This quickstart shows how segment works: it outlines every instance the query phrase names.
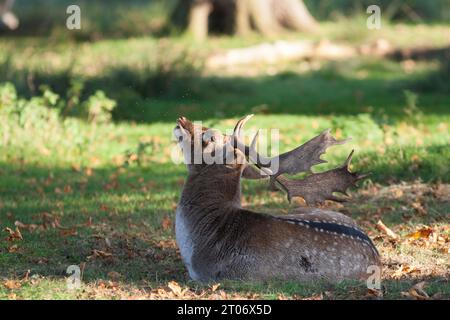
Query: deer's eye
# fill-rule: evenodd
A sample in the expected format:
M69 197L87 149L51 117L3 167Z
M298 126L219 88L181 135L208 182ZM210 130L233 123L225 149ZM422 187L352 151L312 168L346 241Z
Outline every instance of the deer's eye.
M183 136L179 136L178 138L178 142L182 142L183 138Z

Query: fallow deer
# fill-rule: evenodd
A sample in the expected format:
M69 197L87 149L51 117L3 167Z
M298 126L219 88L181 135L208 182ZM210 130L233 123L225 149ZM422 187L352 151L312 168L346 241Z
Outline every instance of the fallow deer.
M297 208L289 215L275 215L253 212L241 206L241 178L260 178L270 176L271 183L286 191L289 199L298 196L303 198L307 204L321 203L326 200L343 201L332 194L338 191L345 194L347 189L366 176L350 172L348 168L353 151L343 165L335 169L315 174L311 173L311 166L325 162L320 157L328 147L343 143L347 140L338 141L327 130L299 147L278 157L278 172L271 172L267 164L276 158L265 158L255 151L256 135L250 146L244 144L241 131L250 115L238 122L232 135L224 135L217 131L199 126L183 117L178 119L174 132L185 158L188 174L176 212L176 237L182 258L192 279L202 281L225 279L256 280L278 279L307 280L327 279L331 281L367 278L368 266L380 266L379 254L372 241L356 224L352 219L340 213L311 207ZM218 150L223 150L222 157L232 161L222 163L207 163L202 160L198 163L193 163L191 155L195 145L199 145L202 157L215 155ZM285 174L295 174L301 172L310 172L303 180L286 179Z

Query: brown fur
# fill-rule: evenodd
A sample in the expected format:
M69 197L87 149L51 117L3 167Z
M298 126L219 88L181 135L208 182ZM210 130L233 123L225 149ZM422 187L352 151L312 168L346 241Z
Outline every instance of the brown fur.
M192 279L204 281L223 279L245 279L262 280L278 278L283 279L312 280L321 278L335 281L343 279L361 279L367 277L367 268L371 265L380 265L379 256L373 245L357 227L354 221L340 213L311 208L298 209L288 216L277 216L253 212L242 208L240 200L241 192L240 181L245 165L199 164L188 166L189 172L177 210L177 240ZM242 156L236 149L236 157ZM344 227L348 234L339 230ZM191 127L185 125L190 133Z

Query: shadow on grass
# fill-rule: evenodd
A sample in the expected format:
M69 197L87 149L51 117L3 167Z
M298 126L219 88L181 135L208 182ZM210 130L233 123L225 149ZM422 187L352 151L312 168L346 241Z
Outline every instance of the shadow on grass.
M20 1L16 2L12 10L17 16L21 25L15 30L10 30L1 26L0 31L0 37L40 37L48 39L61 39L73 41L94 41L102 39L120 39L139 36L168 36L171 32L170 25L166 23L166 19L173 5L173 1L155 1L133 0L125 2L117 0L99 0L95 1L79 0L75 1L63 0L43 0L38 3L34 2ZM80 7L81 15L81 29L69 30L66 26L66 22L70 15L67 12L67 8L74 4ZM106 10L109 15L104 15Z
M393 67L378 65L365 67L373 69L374 75L359 79L352 75L346 74L347 63L327 63L322 69L305 73L284 72L273 76L247 77L231 77L203 76L197 71L191 68L181 71L134 70L120 67L107 69L99 76L81 78L73 76L71 69L54 73L17 71L7 62L1 66L0 73L6 81L12 81L18 88L21 95L30 96L37 94L41 85L48 85L64 99L73 81L84 83L83 99L101 89L119 103L114 112L114 117L117 121L126 120L149 123L164 121L172 121L181 115L200 120L213 118L218 119L238 116L250 113L273 114L328 115L354 115L362 113L370 113L375 117L381 118L386 115L394 119L401 119L406 116L404 110L406 105L404 93L404 89L411 89L423 80L423 76L414 75L409 79L376 75L376 72L394 74L399 66ZM434 87L434 90L421 90L419 108L428 115L449 115L449 97Z
M167 226L162 222L173 215L174 206L178 196L179 183L175 167L161 168L129 169L121 176L115 168L94 170L93 175L88 177L83 173L69 169L47 168L28 166L22 167L2 165L0 188L2 196L0 215L0 223L2 231L6 227L14 228L17 220L26 226L21 228L23 240L17 243L18 250L10 253L8 248L15 243L9 242L2 236L0 243L0 276L8 276L24 274L28 270L44 276L63 276L68 265L86 262L85 279L88 281L100 278L106 279L108 272L113 271L125 275L127 281L179 279L183 274L181 270L182 266L172 236L172 223L170 219Z
M276 299L284 296L287 297L291 296L299 298L319 296L325 299L379 299L368 291L367 283L358 281L343 281L339 283L329 283L324 281L308 282L278 281L263 282L259 283L228 281L221 282L221 289L233 291L239 290L240 291L258 294L264 293L268 298ZM405 298L401 292L407 293L412 286L422 281L427 281L427 293L431 296L438 293L440 299L444 299L450 297L450 283L447 277L441 276L411 277L406 276L399 280L387 279L383 279L381 283L381 289L384 299L394 299Z
M183 168L171 165L154 165L149 168L130 167L120 172L115 168L95 169L92 175L63 168L47 168L29 165L21 166L2 163L0 174L0 192L2 196L0 211L0 223L2 231L6 226L14 229L17 220L26 226L21 228L24 240L12 243L3 238L0 242L0 276L7 277L24 274L28 270L44 276L64 276L68 265L86 262L84 277L86 282L109 278L107 273L114 272L120 273L122 282L133 284L142 281L154 284L164 284L171 280L186 281L186 273L175 244L173 225L175 208L185 173ZM296 291L307 292L296 284L291 287L287 284L272 289L289 294ZM414 220L414 224L426 224L434 220L434 215L425 215ZM389 167L376 167L373 176L383 179ZM248 192L252 194L268 192L260 186L249 186ZM235 290L248 290L247 285L240 283ZM335 289L343 294L348 287ZM413 280L400 284L403 289ZM17 244L18 248L10 252L12 244ZM267 207L278 205L268 200ZM253 289L257 292L262 288L259 284ZM31 225L38 225L33 231Z

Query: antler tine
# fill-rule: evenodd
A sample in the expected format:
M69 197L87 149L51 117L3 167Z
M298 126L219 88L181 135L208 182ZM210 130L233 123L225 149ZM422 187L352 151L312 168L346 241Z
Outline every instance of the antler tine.
M255 164L259 167L267 167L270 160L265 158L257 153L255 148L256 142L256 136L254 137L250 148L246 145L242 139L241 135L241 131L244 126L250 118L254 117L254 114L250 114L240 119L237 123L234 129L232 137L234 142L234 146L244 151L245 154L250 157L251 149L255 152L256 158ZM264 163L261 162L260 159L264 159ZM259 134L259 129L257 134ZM274 174L271 172L270 174Z
M242 128L249 119L253 117L253 114L250 114L240 119L237 123L234 129L233 133L233 137L237 140L239 140L241 136L241 130Z
M257 141L259 136L260 129L258 129L252 140L250 147L249 154L249 156L253 153L257 155L256 146Z
M354 153L354 149L353 148L346 160L342 166L343 167L348 168L350 164Z
M353 148L351 152L344 163L341 167L342 168L344 168L348 170L355 150ZM366 178L372 174L370 171L369 173L361 174L356 174L356 182L358 181Z
M267 175L273 175L273 171L266 167L261 163L260 159L263 157L257 152L256 147L257 141L259 136L260 130L258 129L252 140L250 147L248 147L248 151L247 149L249 159L263 172ZM253 156L257 157L254 160Z

